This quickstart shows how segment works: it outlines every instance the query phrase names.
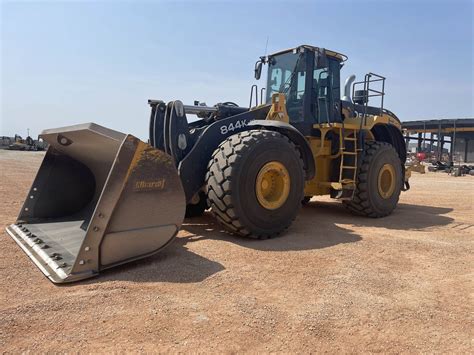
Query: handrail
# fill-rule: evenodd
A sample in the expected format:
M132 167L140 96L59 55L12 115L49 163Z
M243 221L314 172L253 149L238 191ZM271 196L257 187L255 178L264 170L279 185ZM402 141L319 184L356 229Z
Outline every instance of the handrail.
M250 100L249 104L249 108L253 107L252 106L253 95L254 89L255 87L255 99L256 105L254 106L258 106L258 86L255 84L254 83L251 87Z

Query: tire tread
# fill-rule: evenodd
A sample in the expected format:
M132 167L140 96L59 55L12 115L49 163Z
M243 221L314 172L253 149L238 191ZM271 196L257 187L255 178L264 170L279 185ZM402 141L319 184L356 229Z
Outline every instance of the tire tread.
M231 179L235 168L238 164L241 157L253 145L267 139L272 139L276 137L283 139L297 152L300 157L299 162L300 167L303 171L303 162L298 149L286 136L274 131L256 129L242 132L231 136L222 142L214 152L208 166L208 171L206 175L206 183L208 204L211 208L211 212L219 223L231 232L241 236L259 239L265 239L274 237L280 234L290 226L294 219L289 220L283 229L277 232L271 233L267 233L251 234L241 221L235 208L232 202L232 198Z
M377 152L385 147L395 150L391 144L385 142L375 141L367 141L365 144L363 159L359 168L356 189L352 200L343 202L346 208L353 214L367 217L376 218L384 217L390 214L392 211L382 213L374 210L369 200L368 187L368 181L369 171L372 161L376 155ZM397 204L398 202L399 196L397 196Z

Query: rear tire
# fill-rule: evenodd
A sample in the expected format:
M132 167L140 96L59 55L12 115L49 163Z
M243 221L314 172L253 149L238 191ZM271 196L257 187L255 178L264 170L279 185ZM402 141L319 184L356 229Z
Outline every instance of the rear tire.
M215 151L209 163L206 180L208 203L217 220L228 230L235 234L261 239L265 239L279 234L290 226L299 210L303 198L304 182L304 174L303 163L299 152L294 144L285 136L277 132L265 130L250 130L232 136L223 141ZM262 189L266 189L269 184L273 192L268 195L268 201L262 199ZM268 169L270 178L263 183L262 176ZM274 166L282 168L274 170ZM256 181L261 181L260 186Z
M343 201L344 204L353 214L376 218L387 216L396 208L403 183L402 169L401 162L398 155L393 146L384 142L370 141L365 143L364 155L358 173L358 179L355 193L352 201Z

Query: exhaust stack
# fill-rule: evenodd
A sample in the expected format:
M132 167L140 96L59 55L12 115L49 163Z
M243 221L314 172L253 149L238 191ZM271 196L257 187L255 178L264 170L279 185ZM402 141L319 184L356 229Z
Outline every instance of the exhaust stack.
M351 95L351 86L354 81L356 78L356 76L354 75L350 75L346 80L344 86L344 95L341 100L345 101L352 102Z

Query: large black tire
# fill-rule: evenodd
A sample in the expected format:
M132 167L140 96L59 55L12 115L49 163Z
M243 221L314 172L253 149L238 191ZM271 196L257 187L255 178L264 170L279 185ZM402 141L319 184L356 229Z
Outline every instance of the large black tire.
M399 198L403 183L402 169L401 162L397 153L393 146L384 142L370 141L365 143L363 159L359 168L357 186L352 201L344 201L345 206L353 213L359 215L376 218L387 216L396 208ZM394 188L393 193L389 196L384 198L379 191L378 181L380 171L385 164L390 164L393 168L395 173Z
M295 145L285 136L277 132L265 130L250 130L232 136L223 141L215 151L209 163L206 180L208 203L217 220L228 230L235 234L243 236L264 239L276 236L289 227L299 211L303 197L304 185L304 174L303 163L299 152ZM266 164L275 160L286 168L289 176L289 195L280 207L271 210L264 207L260 204L256 195L256 179L261 168Z
M199 202L196 204L187 204L186 209L185 217L187 218L198 217L202 215L208 207L207 203L206 194L202 191L200 192L199 193Z

